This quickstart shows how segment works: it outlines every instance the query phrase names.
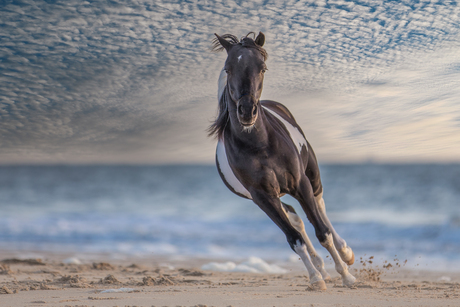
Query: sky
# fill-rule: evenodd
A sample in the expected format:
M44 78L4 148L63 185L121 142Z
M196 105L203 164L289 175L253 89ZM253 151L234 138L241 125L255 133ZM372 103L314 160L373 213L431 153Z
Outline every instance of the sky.
M226 58L225 52L216 54L210 51L213 33L230 33L240 37L251 31L266 33L265 48L269 54L262 98L279 101L290 109L315 151L320 163L391 162L460 162L460 8L456 1L388 0L332 1L326 0L304 1L163 1L117 1L39 1L0 1L0 164L43 163L214 163L216 139L207 137L206 129L215 117L217 110L217 78Z

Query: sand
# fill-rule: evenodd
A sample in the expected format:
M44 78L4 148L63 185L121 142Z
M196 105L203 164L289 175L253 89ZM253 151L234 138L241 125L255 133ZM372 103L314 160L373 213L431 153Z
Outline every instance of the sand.
M300 262L285 265L289 272L284 274L236 273L204 271L199 268L210 259L165 258L157 257L142 258L133 256L115 260L109 255L77 255L82 264L63 263L78 261L65 254L46 254L40 258L28 257L18 257L19 252L0 252L0 306L146 306L188 306L314 306L460 306L460 273L411 270L398 266L393 266L388 268L378 267L366 262L353 265L350 271L359 279L353 288L343 287L337 273L332 269L328 270L332 277L332 281L328 282L326 291L314 291L309 286L307 273L301 266Z

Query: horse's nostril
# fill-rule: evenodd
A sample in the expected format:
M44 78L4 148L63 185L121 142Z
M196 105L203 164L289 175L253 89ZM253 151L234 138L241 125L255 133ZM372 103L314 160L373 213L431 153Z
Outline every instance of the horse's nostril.
M252 114L254 117L257 113L257 108L256 104L253 108Z
M239 105L238 108L238 112L241 116L243 113L243 109L242 105Z

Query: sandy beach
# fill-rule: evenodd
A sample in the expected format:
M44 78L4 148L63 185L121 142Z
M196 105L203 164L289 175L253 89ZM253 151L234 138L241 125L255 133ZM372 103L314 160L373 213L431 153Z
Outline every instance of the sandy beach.
M329 269L332 279L327 283L327 291L316 291L311 289L308 282L308 276L300 263L287 263L283 266L288 272L284 274L270 274L208 271L201 269L202 265L210 262L210 259L171 259L159 257L146 258L130 257L123 259L111 259L110 255L85 255L78 258L61 254L48 254L40 258L19 258L15 252L0 252L0 306L173 306L349 306L458 306L460 301L460 274L456 273L415 270L408 270L399 265L386 268L374 266L367 261L353 265L350 269L359 280L351 289L343 287L337 273Z

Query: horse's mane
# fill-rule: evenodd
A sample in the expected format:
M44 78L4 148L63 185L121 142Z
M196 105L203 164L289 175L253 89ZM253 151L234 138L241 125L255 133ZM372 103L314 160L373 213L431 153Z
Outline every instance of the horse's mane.
M229 119L229 113L228 109L227 100L228 99L226 93L224 92L219 101L218 106L218 114L216 119L209 127L207 131L208 131L208 136L212 136L214 135L219 139L221 138L225 129L227 123Z
M229 34L224 34L220 37L226 40L231 44L236 45L238 44L248 48L254 48L258 50L264 58L264 61L266 61L268 57L268 54L266 50L260 46L256 44L254 40L255 38L255 34L254 32L250 32L245 36L243 36L239 41L238 39L235 35ZM212 41L212 46L211 50L214 52L219 52L223 50L224 48L220 43L217 37L215 37ZM253 38L248 37L252 34Z
M226 100L228 99L224 89L224 93L219 98L218 109L218 114L216 120L212 123L208 129L208 136L216 135L219 139L221 138L227 123L229 119L229 114ZM255 43L254 39L249 37L252 34L255 38L255 32L250 32L245 36L243 36L240 40L235 36L231 34L225 34L220 37L224 39L230 43L236 45L238 44L248 48L255 48L260 52L264 59L265 62L268 57L268 54L265 49ZM221 52L224 48L216 37L212 42L212 52Z

